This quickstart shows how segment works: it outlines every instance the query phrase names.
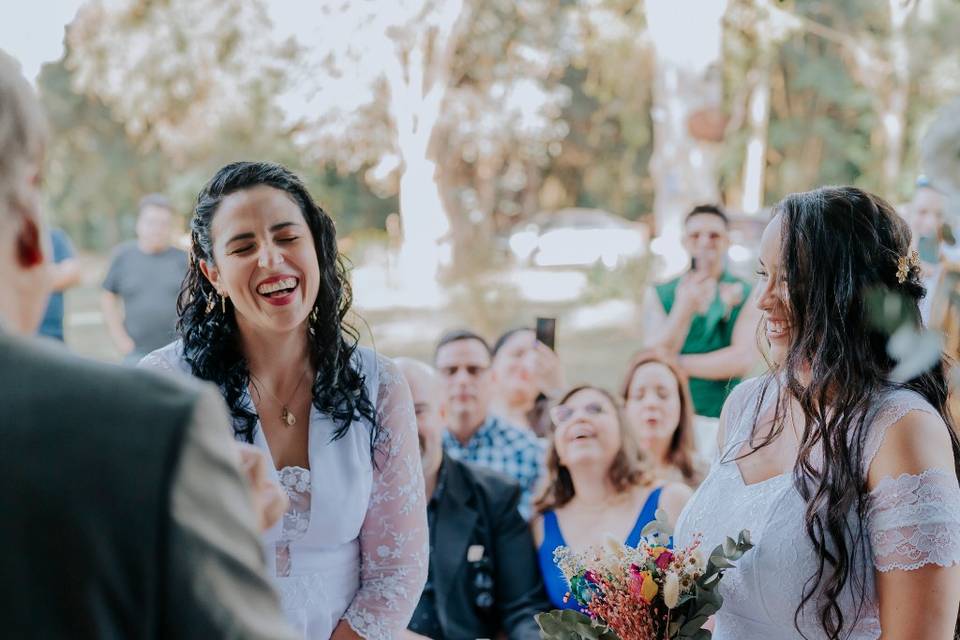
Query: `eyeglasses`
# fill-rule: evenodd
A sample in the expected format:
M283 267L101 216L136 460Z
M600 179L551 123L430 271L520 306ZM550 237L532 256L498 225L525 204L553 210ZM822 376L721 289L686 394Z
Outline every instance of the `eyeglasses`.
M490 367L477 365L453 365L451 366L441 367L440 372L446 377L453 377L462 369L471 377L477 377L486 371Z
M566 405L560 405L553 407L550 411L550 415L555 425L559 427L570 422L577 414L581 412L588 416L596 416L608 413L604 405L598 402L589 402L581 408L573 407Z

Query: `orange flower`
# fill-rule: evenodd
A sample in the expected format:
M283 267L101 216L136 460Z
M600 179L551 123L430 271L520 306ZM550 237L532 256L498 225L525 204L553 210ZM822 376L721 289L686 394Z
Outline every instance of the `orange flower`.
M640 571L633 574L630 585L630 590L632 594L647 603L651 602L659 592L659 588L650 571Z

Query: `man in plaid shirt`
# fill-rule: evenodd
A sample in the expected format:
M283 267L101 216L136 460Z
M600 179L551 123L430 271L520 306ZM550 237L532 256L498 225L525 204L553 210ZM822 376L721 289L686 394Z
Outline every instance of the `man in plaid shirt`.
M444 449L452 458L469 462L503 473L519 482L522 492L519 509L524 518L530 519L533 495L542 470L545 448L535 435L488 413L493 390L490 369L492 356L488 343L475 333L465 330L458 330L446 333L439 342L435 352L435 364L446 384L448 415L448 430L444 435Z

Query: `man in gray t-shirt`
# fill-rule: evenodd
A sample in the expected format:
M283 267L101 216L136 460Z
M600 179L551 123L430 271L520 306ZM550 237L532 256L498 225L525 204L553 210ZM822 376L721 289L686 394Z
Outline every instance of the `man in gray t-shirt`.
M187 256L185 252L172 246L171 239L173 211L169 201L161 196L154 195L145 197L141 202L136 229L137 240L120 246L115 250L103 285L102 306L106 324L115 345L127 362L135 363L146 354L171 342L175 336L177 298L187 267Z

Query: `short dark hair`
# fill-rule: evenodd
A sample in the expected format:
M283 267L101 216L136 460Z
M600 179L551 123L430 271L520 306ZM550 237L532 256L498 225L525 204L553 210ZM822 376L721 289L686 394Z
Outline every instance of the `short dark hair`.
M438 353L441 348L451 343L467 340L475 340L481 343L488 354L492 357L492 353L488 342L483 337L468 329L460 329L448 330L442 335L435 348L434 353L434 361Z
M161 193L152 193L143 197L138 204L138 215L142 213L146 208L151 207L162 208L174 213L174 207L172 201Z
M720 205L708 204L702 204L694 207L686 216L684 221L685 225L694 216L703 214L710 215L714 215L720 218L723 222L725 227L729 227L729 218L727 214Z

